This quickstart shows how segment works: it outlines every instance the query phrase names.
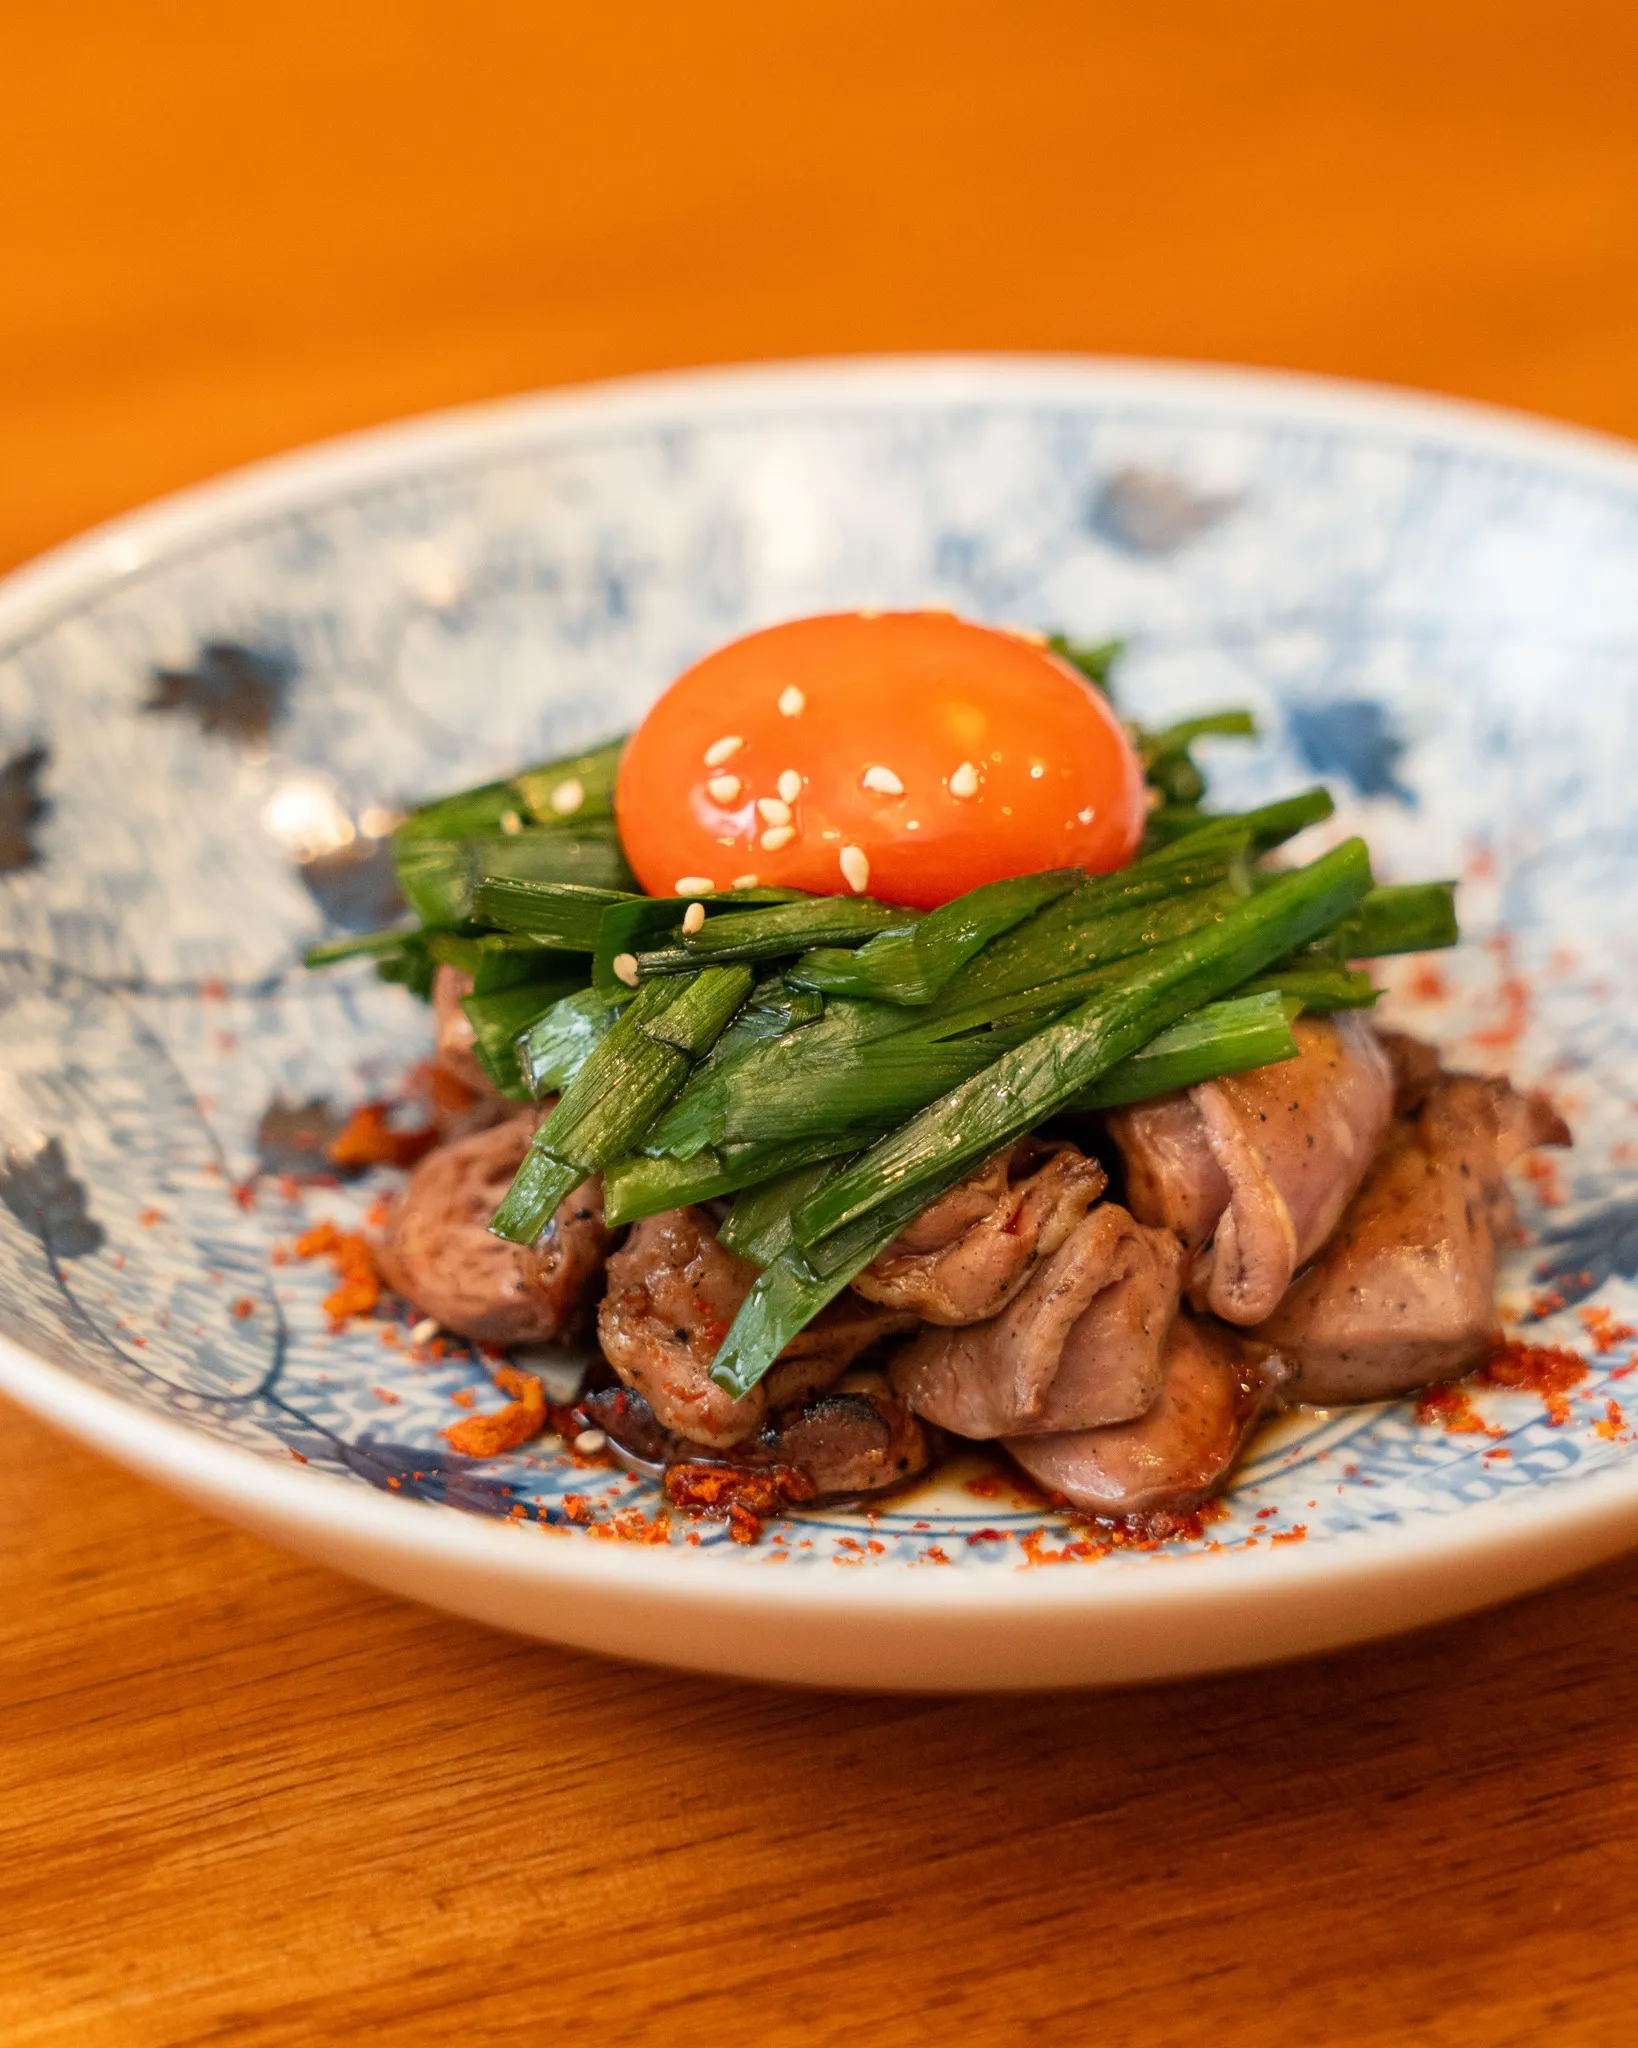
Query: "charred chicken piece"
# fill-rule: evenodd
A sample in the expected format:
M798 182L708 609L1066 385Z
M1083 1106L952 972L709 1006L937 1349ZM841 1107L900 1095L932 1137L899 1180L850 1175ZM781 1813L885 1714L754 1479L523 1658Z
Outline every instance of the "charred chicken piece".
M1435 1081L1416 1120L1398 1123L1330 1243L1256 1333L1298 1364L1292 1397L1321 1404L1390 1399L1424 1384L1457 1376L1484 1359L1493 1327L1497 1244L1514 1223L1513 1203L1504 1178L1507 1168L1535 1146L1570 1144L1569 1130L1545 1099L1519 1094L1504 1081L1457 1075Z
M999 1316L958 1330L926 1330L900 1353L891 1368L894 1388L919 1415L960 1435L981 1438L1084 1429L1141 1415L1160 1389L1162 1351L1178 1308L1183 1252L1170 1232L1143 1227L1121 1206L1104 1202L1084 1217Z
M927 1469L935 1455L936 1435L894 1394L883 1370L864 1365L847 1370L834 1386L772 1413L754 1435L716 1453L664 1427L642 1395L623 1387L602 1389L583 1398L580 1407L627 1459L655 1476L684 1467L691 1471L797 1474L802 1498L840 1498L878 1493L911 1480ZM682 1499L679 1504L709 1506L705 1488L697 1500Z
M1191 1301L1238 1325L1256 1324L1273 1311L1299 1266L1325 1243L1370 1166L1392 1117L1395 1078L1387 1056L1368 1022L1345 1013L1335 1018L1300 1018L1293 1027L1301 1052L1292 1060L1202 1084L1187 1093L1113 1113L1108 1124L1126 1163L1128 1201L1141 1221L1173 1230L1193 1255L1189 1278Z
M563 1201L540 1244L525 1251L493 1235L487 1226L531 1142L532 1118L514 1117L434 1150L418 1164L392 1216L376 1258L390 1286L449 1330L473 1340L498 1346L552 1340L572 1333L585 1317L611 1241L603 1219L600 1182L593 1178Z
M709 1218L698 1208L683 1208L640 1221L609 1263L609 1286L597 1319L603 1353L625 1386L644 1396L663 1426L697 1445L726 1449L758 1433L770 1412L830 1386L864 1350L880 1339L914 1326L914 1316L884 1310L843 1294L799 1333L758 1387L739 1399L712 1382L709 1368L758 1270L720 1245Z
M912 1313L932 1325L962 1326L994 1317L1021 1291L1039 1262L1052 1256L1100 1197L1108 1179L1102 1167L1072 1147L1025 1138L992 1157L974 1174L929 1207L851 1283L870 1301Z
M435 1028L435 1054L437 1065L480 1098L498 1098L498 1092L472 1052L477 1034L463 1007L463 999L473 991L472 976L448 964L439 964L434 971L431 997Z
M1032 1479L1088 1513L1111 1518L1189 1510L1222 1488L1256 1421L1274 1404L1293 1369L1278 1355L1209 1319L1183 1313L1174 1321L1166 1347L1159 1395L1141 1417L1106 1427L1063 1434L1010 1437L1004 1446Z

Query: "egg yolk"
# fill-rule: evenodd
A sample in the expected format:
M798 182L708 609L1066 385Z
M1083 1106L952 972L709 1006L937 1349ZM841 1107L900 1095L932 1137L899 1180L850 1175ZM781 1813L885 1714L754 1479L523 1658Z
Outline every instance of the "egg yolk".
M796 620L748 635L713 652L679 677L651 709L624 751L616 791L617 819L627 857L648 893L689 895L737 886L775 885L824 894L859 893L925 910L990 881L1065 866L1105 873L1132 858L1147 814L1142 767L1105 698L1031 636L970 624L944 612L828 615Z

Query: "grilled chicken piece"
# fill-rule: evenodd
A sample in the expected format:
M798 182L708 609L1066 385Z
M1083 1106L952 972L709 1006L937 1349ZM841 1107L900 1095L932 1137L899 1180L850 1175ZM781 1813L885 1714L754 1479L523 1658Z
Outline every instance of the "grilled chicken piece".
M1037 1483L1089 1513L1110 1518L1189 1510L1222 1487L1258 1418L1274 1404L1292 1369L1280 1356L1242 1338L1219 1323L1183 1313L1173 1323L1165 1351L1160 1395L1139 1418L1105 1427L1062 1434L1009 1437L1004 1447Z
M1407 1033L1377 1026L1377 1036L1390 1061L1395 1085L1394 1114L1401 1116L1413 1116L1421 1109L1434 1085L1444 1074L1440 1053L1436 1047Z
M1398 1123L1332 1241L1256 1332L1300 1367L1292 1397L1321 1404L1390 1399L1426 1383L1455 1377L1483 1360L1493 1328L1497 1242L1514 1223L1513 1203L1503 1176L1510 1165L1536 1146L1570 1144L1569 1130L1545 1099L1518 1094L1504 1081L1457 1075L1436 1081L1415 1121Z
M1050 1258L1101 1196L1108 1177L1100 1165L1067 1145L1047 1145L1027 1137L993 1156L974 1174L929 1207L851 1283L870 1301L910 1312L932 1324L958 1327L993 1317L1017 1295L1040 1260Z
M778 1468L797 1472L819 1498L875 1494L915 1478L933 1462L937 1436L892 1392L885 1373L872 1366L850 1368L833 1387L772 1413L754 1435L702 1461L702 1446L663 1427L642 1395L622 1387L602 1389L582 1399L581 1407L626 1458L657 1476L669 1466L710 1464L750 1472Z
M598 1329L604 1354L624 1384L645 1397L663 1426L699 1445L726 1449L757 1433L771 1411L830 1386L871 1343L914 1326L913 1315L889 1312L843 1294L795 1338L759 1385L738 1400L710 1380L710 1366L758 1270L720 1245L709 1220L698 1208L683 1208L641 1220L609 1263L609 1287L599 1312Z
M433 972L432 997L437 1065L481 1098L494 1098L498 1092L472 1052L476 1033L462 1006L464 997L473 992L472 976L448 964L439 964Z
M611 1240L603 1219L600 1181L592 1178L561 1204L540 1244L525 1251L493 1235L487 1227L529 1145L533 1119L517 1116L432 1151L418 1164L391 1218L376 1258L391 1287L449 1330L478 1342L499 1345L553 1340L572 1332L586 1313Z
M1141 1226L1119 1205L1104 1202L1082 1219L1000 1316L957 1330L926 1330L898 1355L891 1370L894 1389L923 1417L968 1438L1085 1429L1142 1415L1160 1390L1162 1351L1178 1306L1183 1254L1171 1233Z
M1126 1161L1128 1201L1142 1222L1171 1229L1194 1255L1188 1280L1191 1301L1238 1325L1256 1324L1273 1311L1298 1267L1326 1242L1373 1160L1393 1114L1394 1078L1390 1063L1368 1022L1344 1012L1335 1018L1301 1018L1293 1027L1300 1049L1298 1058L1196 1086L1185 1098L1172 1097L1113 1113L1108 1123Z

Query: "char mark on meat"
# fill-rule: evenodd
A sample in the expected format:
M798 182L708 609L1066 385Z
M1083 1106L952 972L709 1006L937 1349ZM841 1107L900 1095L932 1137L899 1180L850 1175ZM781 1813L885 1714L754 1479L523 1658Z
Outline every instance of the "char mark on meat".
M891 1369L895 1388L923 1418L972 1439L1082 1429L1140 1415L1159 1391L1162 1351L1178 1306L1183 1253L1171 1233L1139 1225L1123 1207L1105 1201L1080 1221L1001 1314L979 1325L925 1331L899 1354Z
M1071 1147L1025 1138L992 1157L975 1173L928 1208L851 1283L869 1300L942 1326L962 1326L993 1318L1021 1291L1040 1262L1050 1258L1099 1199L1107 1182L1103 1167Z
M604 1355L625 1386L644 1396L664 1427L698 1446L729 1448L758 1433L769 1413L831 1386L872 1343L913 1326L914 1317L881 1309L845 1294L831 1304L792 1341L760 1384L740 1399L712 1381L709 1369L758 1270L720 1245L708 1217L696 1207L662 1213L639 1222L609 1264L609 1286L599 1313L598 1328Z
M1170 1097L1114 1113L1108 1122L1126 1163L1128 1201L1142 1222L1172 1230L1193 1256L1188 1285L1193 1303L1239 1325L1255 1324L1272 1312L1299 1266L1324 1244L1368 1170L1392 1118L1394 1081L1391 1065L1368 1021L1345 1013L1333 1018L1300 1018L1294 1028L1300 1051L1295 1059L1199 1085L1182 1097Z
M572 1193L557 1210L540 1245L524 1250L493 1235L488 1226L528 1147L533 1130L530 1117L514 1117L434 1150L419 1163L395 1208L376 1256L391 1287L452 1333L492 1345L553 1341L572 1335L586 1318L611 1238L604 1224L600 1182L594 1178Z
M1509 1166L1536 1146L1569 1144L1569 1130L1545 1099L1518 1093L1502 1081L1455 1074L1433 1083L1415 1120L1397 1123L1335 1236L1257 1332L1299 1365L1293 1397L1321 1404L1391 1399L1424 1384L1455 1377L1483 1361L1493 1331L1497 1246L1514 1224L1514 1208L1504 1177Z
M1140 1417L1105 1427L1062 1434L1008 1438L1005 1447L1034 1481L1086 1512L1105 1518L1185 1512L1223 1488L1257 1420L1275 1403L1292 1368L1277 1354L1216 1322L1184 1313L1173 1323L1164 1355L1162 1381L1156 1399Z

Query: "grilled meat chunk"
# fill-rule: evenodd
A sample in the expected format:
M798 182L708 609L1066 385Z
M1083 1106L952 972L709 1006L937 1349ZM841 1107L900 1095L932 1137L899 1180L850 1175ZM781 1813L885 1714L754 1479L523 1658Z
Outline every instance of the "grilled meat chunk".
M656 1475L673 1466L706 1464L741 1471L795 1471L818 1498L850 1497L881 1492L919 1475L933 1461L937 1435L893 1394L885 1372L869 1365L848 1369L835 1385L769 1414L756 1432L735 1445L702 1456L702 1445L663 1427L643 1395L623 1387L604 1388L582 1399L581 1407L627 1459Z
M757 1433L770 1411L830 1386L871 1343L914 1325L913 1315L884 1310L843 1294L798 1335L758 1386L738 1400L710 1380L710 1366L742 1302L756 1279L756 1267L722 1247L707 1216L696 1207L663 1212L639 1222L609 1264L609 1287L599 1312L598 1329L605 1356L624 1384L645 1397L663 1426L696 1444L726 1449Z
M930 1206L851 1283L870 1301L910 1312L932 1324L958 1327L992 1318L1016 1296L1040 1261L1051 1257L1102 1194L1107 1177L1102 1167L1073 1148L1025 1138L993 1156L974 1174Z
M999 1316L959 1329L927 1329L898 1355L892 1367L893 1386L919 1415L965 1437L981 1438L1084 1429L1141 1415L1159 1393L1162 1351L1177 1309L1184 1254L1168 1231L1146 1228L1116 1203L1102 1203L1084 1217Z
M497 1345L554 1340L573 1332L588 1310L611 1239L603 1220L600 1182L592 1178L561 1204L540 1244L525 1251L493 1235L487 1227L529 1145L533 1120L526 1115L512 1118L432 1151L419 1163L395 1209L376 1257L390 1286L446 1328L475 1341Z
M435 1055L438 1066L479 1097L495 1097L498 1092L472 1052L477 1034L463 1007L463 999L473 991L472 976L448 964L439 964L433 972L432 1003L435 1028Z
M1293 1397L1322 1404L1389 1399L1429 1382L1455 1377L1483 1360L1493 1328L1497 1244L1515 1218L1504 1176L1507 1168L1535 1146L1569 1144L1569 1129L1543 1098L1518 1094L1505 1081L1458 1075L1435 1080L1415 1121L1398 1123L1330 1243L1256 1332L1298 1364Z
M1238 1325L1256 1324L1273 1311L1298 1267L1325 1243L1376 1154L1393 1113L1393 1068L1368 1022L1344 1012L1335 1018L1301 1018L1293 1028L1301 1051L1296 1059L1198 1085L1184 1098L1172 1097L1113 1113L1108 1124L1126 1162L1128 1201L1141 1221L1173 1230L1194 1255L1188 1280L1191 1301Z
M1166 1346L1160 1392L1147 1411L1135 1419L1100 1428L1050 1435L1028 1435L1006 1439L1005 1448L1036 1482L1086 1511L1107 1518L1187 1511L1222 1488L1257 1419L1275 1402L1292 1369L1280 1356L1242 1338L1218 1322L1184 1313L1175 1319Z

